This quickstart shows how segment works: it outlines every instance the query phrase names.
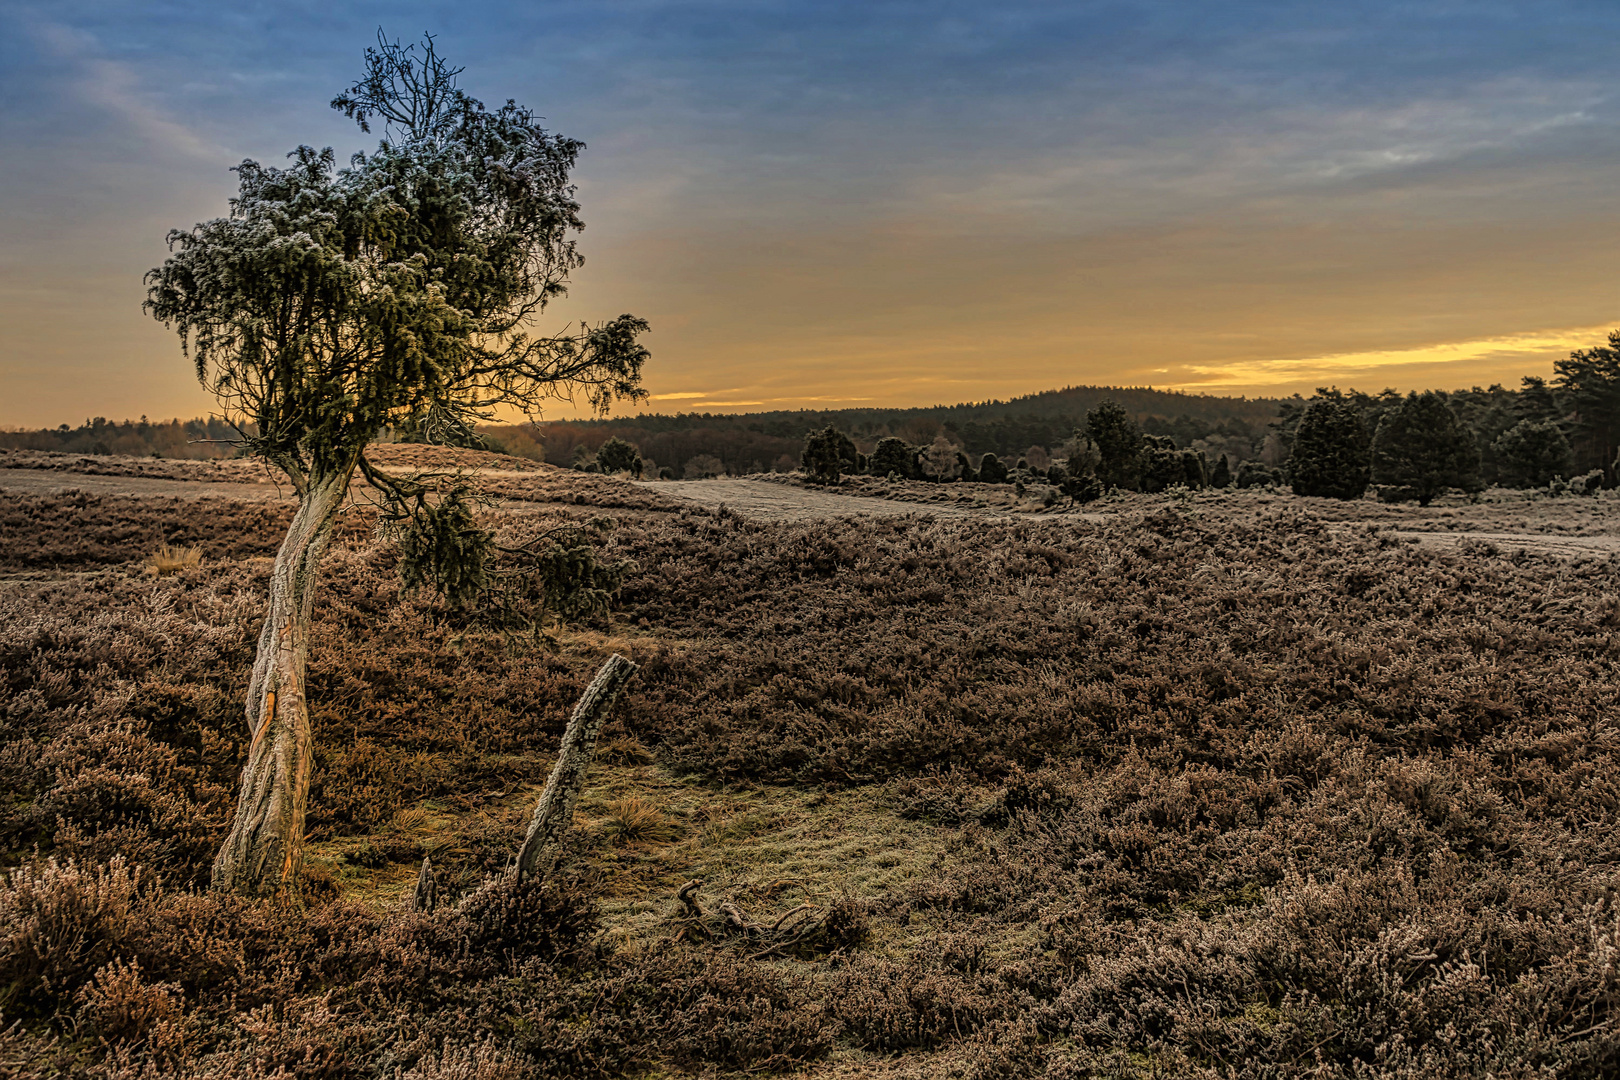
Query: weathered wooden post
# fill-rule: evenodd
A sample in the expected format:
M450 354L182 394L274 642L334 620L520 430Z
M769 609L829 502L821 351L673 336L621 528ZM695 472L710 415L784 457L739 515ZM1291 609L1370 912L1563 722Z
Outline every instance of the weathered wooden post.
M429 856L424 855L412 898L412 909L419 912L430 912L435 909L437 898L437 887Z
M516 874L519 880L548 872L556 857L561 839L571 821L573 810L584 784L600 730L617 695L639 666L615 653L603 665L578 702L563 737L559 756L538 801L524 841L518 852Z

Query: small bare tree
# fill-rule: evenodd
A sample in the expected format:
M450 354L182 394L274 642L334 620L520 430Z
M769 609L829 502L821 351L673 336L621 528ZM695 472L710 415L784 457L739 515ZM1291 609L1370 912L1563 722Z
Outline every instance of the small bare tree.
M958 458L958 448L942 434L935 438L922 455L922 469L925 475L939 483L957 478L962 470Z
M465 601L479 590L493 545L460 498L434 498L431 478L388 475L368 462L365 449L385 427L410 427L428 441L467 443L477 422L513 408L533 415L545 399L583 394L599 413L617 398L640 399L646 322L630 315L552 336L531 336L528 328L582 263L573 235L582 227L569 175L583 144L545 131L532 112L511 102L491 111L462 91L431 39L405 47L379 34L378 48L366 50L364 75L331 103L369 131L374 118L387 129L376 150L339 169L333 151L299 147L284 170L244 160L230 214L169 235L172 256L147 276L149 313L178 332L198 374L243 434L242 444L286 474L298 496L298 509L277 557L246 706L251 742L235 819L214 867L213 884L253 895L291 885L298 874L310 767L310 731L305 696L305 663L320 559L357 470L386 504L385 515L405 529L416 575Z

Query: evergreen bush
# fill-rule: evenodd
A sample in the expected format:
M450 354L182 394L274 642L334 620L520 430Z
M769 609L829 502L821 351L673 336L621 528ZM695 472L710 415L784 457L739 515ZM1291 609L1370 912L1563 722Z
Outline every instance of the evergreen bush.
M970 460L962 450L956 450L957 477L965 481L974 481L978 480L978 475L973 468Z
M1358 410L1337 390L1320 392L1307 405L1297 428L1287 470L1294 494L1351 500L1360 498L1366 491L1371 479L1370 439Z
M893 474L903 479L913 478L915 474L913 448L902 439L894 437L886 437L879 440L869 460L868 469L873 476L886 476Z
M1255 461L1246 461L1240 464L1235 483L1239 489L1270 486L1281 483L1283 478L1280 471Z
M993 453L986 453L981 460L978 470L978 478L981 483L1001 484L1007 482L1008 474L1008 467Z
M1569 442L1557 423L1547 420L1525 419L1501 434L1492 445L1497 462L1499 481L1503 486L1522 488L1536 488L1548 486L1554 477L1566 476L1572 470L1573 452Z
M633 444L615 437L609 439L598 449L595 460L600 471L605 474L625 472L639 478L642 472L640 452Z
M1448 487L1473 492L1481 490L1479 453L1472 433L1460 422L1443 393L1428 390L1421 395L1414 392L1384 414L1372 443L1372 481L1380 486L1380 498L1390 501L1415 500L1424 507Z
M1096 477L1105 486L1136 490L1140 481L1143 440L1138 424L1121 405L1109 399L1087 413L1085 433L1098 450L1099 459L1096 468Z
M858 462L857 451L852 439L829 424L825 429L808 436L801 460L807 479L817 484L837 484L841 474L855 472Z
M1140 490L1152 493L1186 482L1186 468L1182 459L1182 452L1176 448L1174 439L1168 436L1144 435L1142 439L1142 449L1139 454Z

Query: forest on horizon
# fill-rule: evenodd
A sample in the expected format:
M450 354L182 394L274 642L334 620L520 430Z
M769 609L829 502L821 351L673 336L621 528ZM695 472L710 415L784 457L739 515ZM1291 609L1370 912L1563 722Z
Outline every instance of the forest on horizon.
M1144 434L1173 439L1177 448L1202 450L1211 462L1225 456L1235 471L1243 461L1281 470L1290 455L1294 430L1309 400L1303 397L1228 397L1144 388L1074 386L1003 400L905 408L866 407L830 410L781 410L747 413L639 413L633 416L481 426L477 432L489 449L567 467L588 463L610 438L633 444L646 461L679 477L694 458L717 459L731 475L798 469L807 435L830 426L848 434L862 453L870 453L880 439L896 437L921 446L942 435L974 460L989 452L1011 462L1035 449L1054 452L1085 425L1087 413L1106 400L1117 402L1135 419ZM112 421L98 417L77 426L0 432L0 449L24 449L83 454L207 458L234 456L233 428L221 419ZM1526 377L1520 390L1497 385L1447 392L1446 397L1461 423L1474 434L1486 483L1497 482L1492 444L1521 419L1572 417L1576 409L1567 392L1536 377ZM1377 396L1350 392L1369 412L1368 421L1376 427L1376 413L1397 394L1387 390ZM396 441L417 441L409 431L392 433Z

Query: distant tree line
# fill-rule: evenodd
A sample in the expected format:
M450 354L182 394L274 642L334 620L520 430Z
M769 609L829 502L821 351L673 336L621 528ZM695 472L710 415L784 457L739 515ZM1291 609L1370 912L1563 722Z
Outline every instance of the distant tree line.
M641 415L626 419L480 426L467 444L577 468L652 477L688 478L805 468L813 474L828 457L823 446L806 462L812 438L830 428L841 433L839 474L864 473L920 479L1045 484L1065 493L1085 492L1092 477L1100 489L1159 490L1169 486L1289 485L1296 493L1355 499L1374 487L1385 497L1427 501L1446 488L1473 491L1492 485L1583 493L1616 486L1620 442L1620 336L1619 330L1602 346L1577 351L1557 363L1553 380L1525 376L1517 390L1498 385L1452 392L1370 394L1323 388L1310 398L1246 399L1147 390L1076 387L1005 401L916 409L863 409L737 414ZM78 427L0 433L0 447L179 457L228 457L235 431L219 420L148 422L91 420ZM410 442L419 435L403 427L383 437Z
M139 421L112 422L102 417L87 420L77 428L64 424L57 428L8 432L0 431L0 448L37 450L94 455L154 456L197 459L229 457L236 453L234 442L239 436L237 430L221 419L150 421L143 415Z
M878 439L869 454L847 433L830 424L807 437L800 464L812 482L835 483L842 475L862 473L901 479L1047 485L1049 502L1057 492L1083 502L1109 489L1155 492L1167 489L1288 484L1297 495L1357 499L1375 487L1380 499L1427 504L1449 489L1473 494L1491 485L1587 494L1617 486L1620 451L1620 330L1603 346L1576 351L1556 364L1553 381L1527 376L1517 392L1501 386L1451 393L1433 391L1371 395L1323 387L1312 398L1286 401L1264 445L1275 464L1225 453L1212 457L1203 438L1179 445L1175 436L1152 433L1118 402L1106 399L1092 408L1053 454L1032 445L1011 464L992 451L973 455L963 441L941 433L924 445L891 436Z
M1112 399L1130 412L1145 433L1172 438L1179 447L1191 445L1241 461L1262 456L1283 399L1226 398L1133 388L1073 387L1011 400L914 409L805 410L747 414L654 414L598 421L562 421L527 428L544 443L546 460L559 465L591 468L598 449L612 438L632 443L662 473L676 477L792 470L799 467L809 434L830 426L847 434L862 454L871 455L880 441L892 437L912 446L929 446L940 435L974 460L987 452L1008 463L1032 455L1038 459L1058 453L1094 405ZM514 429L480 429L500 442Z
M1620 432L1620 330L1603 346L1576 351L1556 363L1554 380L1526 376L1516 392L1499 385L1451 393L1432 391L1403 395L1389 389L1378 395L1321 388L1310 400L1285 403L1276 425L1277 444L1287 450L1285 464L1270 480L1289 483L1296 494L1357 499L1373 486L1382 498L1427 503L1448 488L1474 493L1488 486L1540 488L1583 494L1616 487Z

